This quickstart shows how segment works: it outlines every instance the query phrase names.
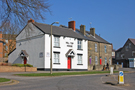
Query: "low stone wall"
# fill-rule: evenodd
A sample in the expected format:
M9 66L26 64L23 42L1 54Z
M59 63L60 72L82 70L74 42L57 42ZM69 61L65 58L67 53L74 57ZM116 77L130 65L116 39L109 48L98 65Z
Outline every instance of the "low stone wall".
M114 67L114 69L119 70L117 69L122 68L122 65L119 65L115 64Z
M93 69L96 70L103 70L103 65L97 65L93 66Z
M103 70L104 65L89 65L88 68L88 70ZM109 65L109 70L111 66L112 67L113 67L114 70L119 70L117 69L122 68L122 65L116 65L118 64L114 65ZM106 66L105 67L106 69Z
M24 71L29 72L36 72L37 70L37 68L35 67L23 67L9 66L0 66L0 72L26 72Z

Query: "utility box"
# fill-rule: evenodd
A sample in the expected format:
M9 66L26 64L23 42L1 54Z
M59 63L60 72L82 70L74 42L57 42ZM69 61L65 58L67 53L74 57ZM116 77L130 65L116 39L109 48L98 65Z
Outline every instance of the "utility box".
M124 84L124 75L123 71L119 71L119 75L118 78L119 84Z

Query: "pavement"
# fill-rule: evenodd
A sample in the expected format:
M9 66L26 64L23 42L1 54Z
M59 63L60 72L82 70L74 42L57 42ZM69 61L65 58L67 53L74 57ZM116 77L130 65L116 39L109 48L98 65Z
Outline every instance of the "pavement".
M118 84L118 74L112 74L114 75L107 74L109 75L105 74L103 74L105 75L101 77L101 79L102 83L111 85L120 86L129 86L129 84L128 83L124 84ZM48 73L51 71L39 71L35 72L10 72L0 73L0 77L4 78L8 78L9 77L11 78L16 77L12 74L19 74L34 73ZM6 82L0 83L0 86L11 85L13 85L19 83L19 81L12 79L10 81ZM133 68L120 68L119 71L129 71L126 73L131 73L135 72L135 69ZM53 71L53 73L56 72L77 72L75 71ZM22 77L20 76L19 76L20 78Z

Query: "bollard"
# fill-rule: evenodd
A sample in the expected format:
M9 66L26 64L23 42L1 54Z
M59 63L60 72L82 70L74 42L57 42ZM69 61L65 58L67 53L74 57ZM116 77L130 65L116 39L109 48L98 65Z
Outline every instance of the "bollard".
M123 71L119 71L119 75L118 78L119 84L124 84L124 75Z
M110 75L113 75L113 67L110 67Z

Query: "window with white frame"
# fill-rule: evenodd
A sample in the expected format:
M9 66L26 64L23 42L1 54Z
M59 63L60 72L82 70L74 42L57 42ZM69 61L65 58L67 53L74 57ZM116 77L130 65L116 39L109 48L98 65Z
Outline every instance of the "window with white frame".
M95 56L95 65L99 64L98 63L97 56Z
M107 58L105 56L105 65L107 65Z
M135 56L135 51L132 51L132 56Z
M97 44L95 42L95 52L97 52Z
M106 54L107 52L107 48L105 44L104 49Z
M58 52L54 52L54 63L60 63L60 53Z
M82 61L82 55L80 54L78 54L78 64L83 64Z
M58 37L54 36L54 46L59 47L60 47L60 37Z
M78 40L78 47L77 45L78 49L82 49L82 40Z

